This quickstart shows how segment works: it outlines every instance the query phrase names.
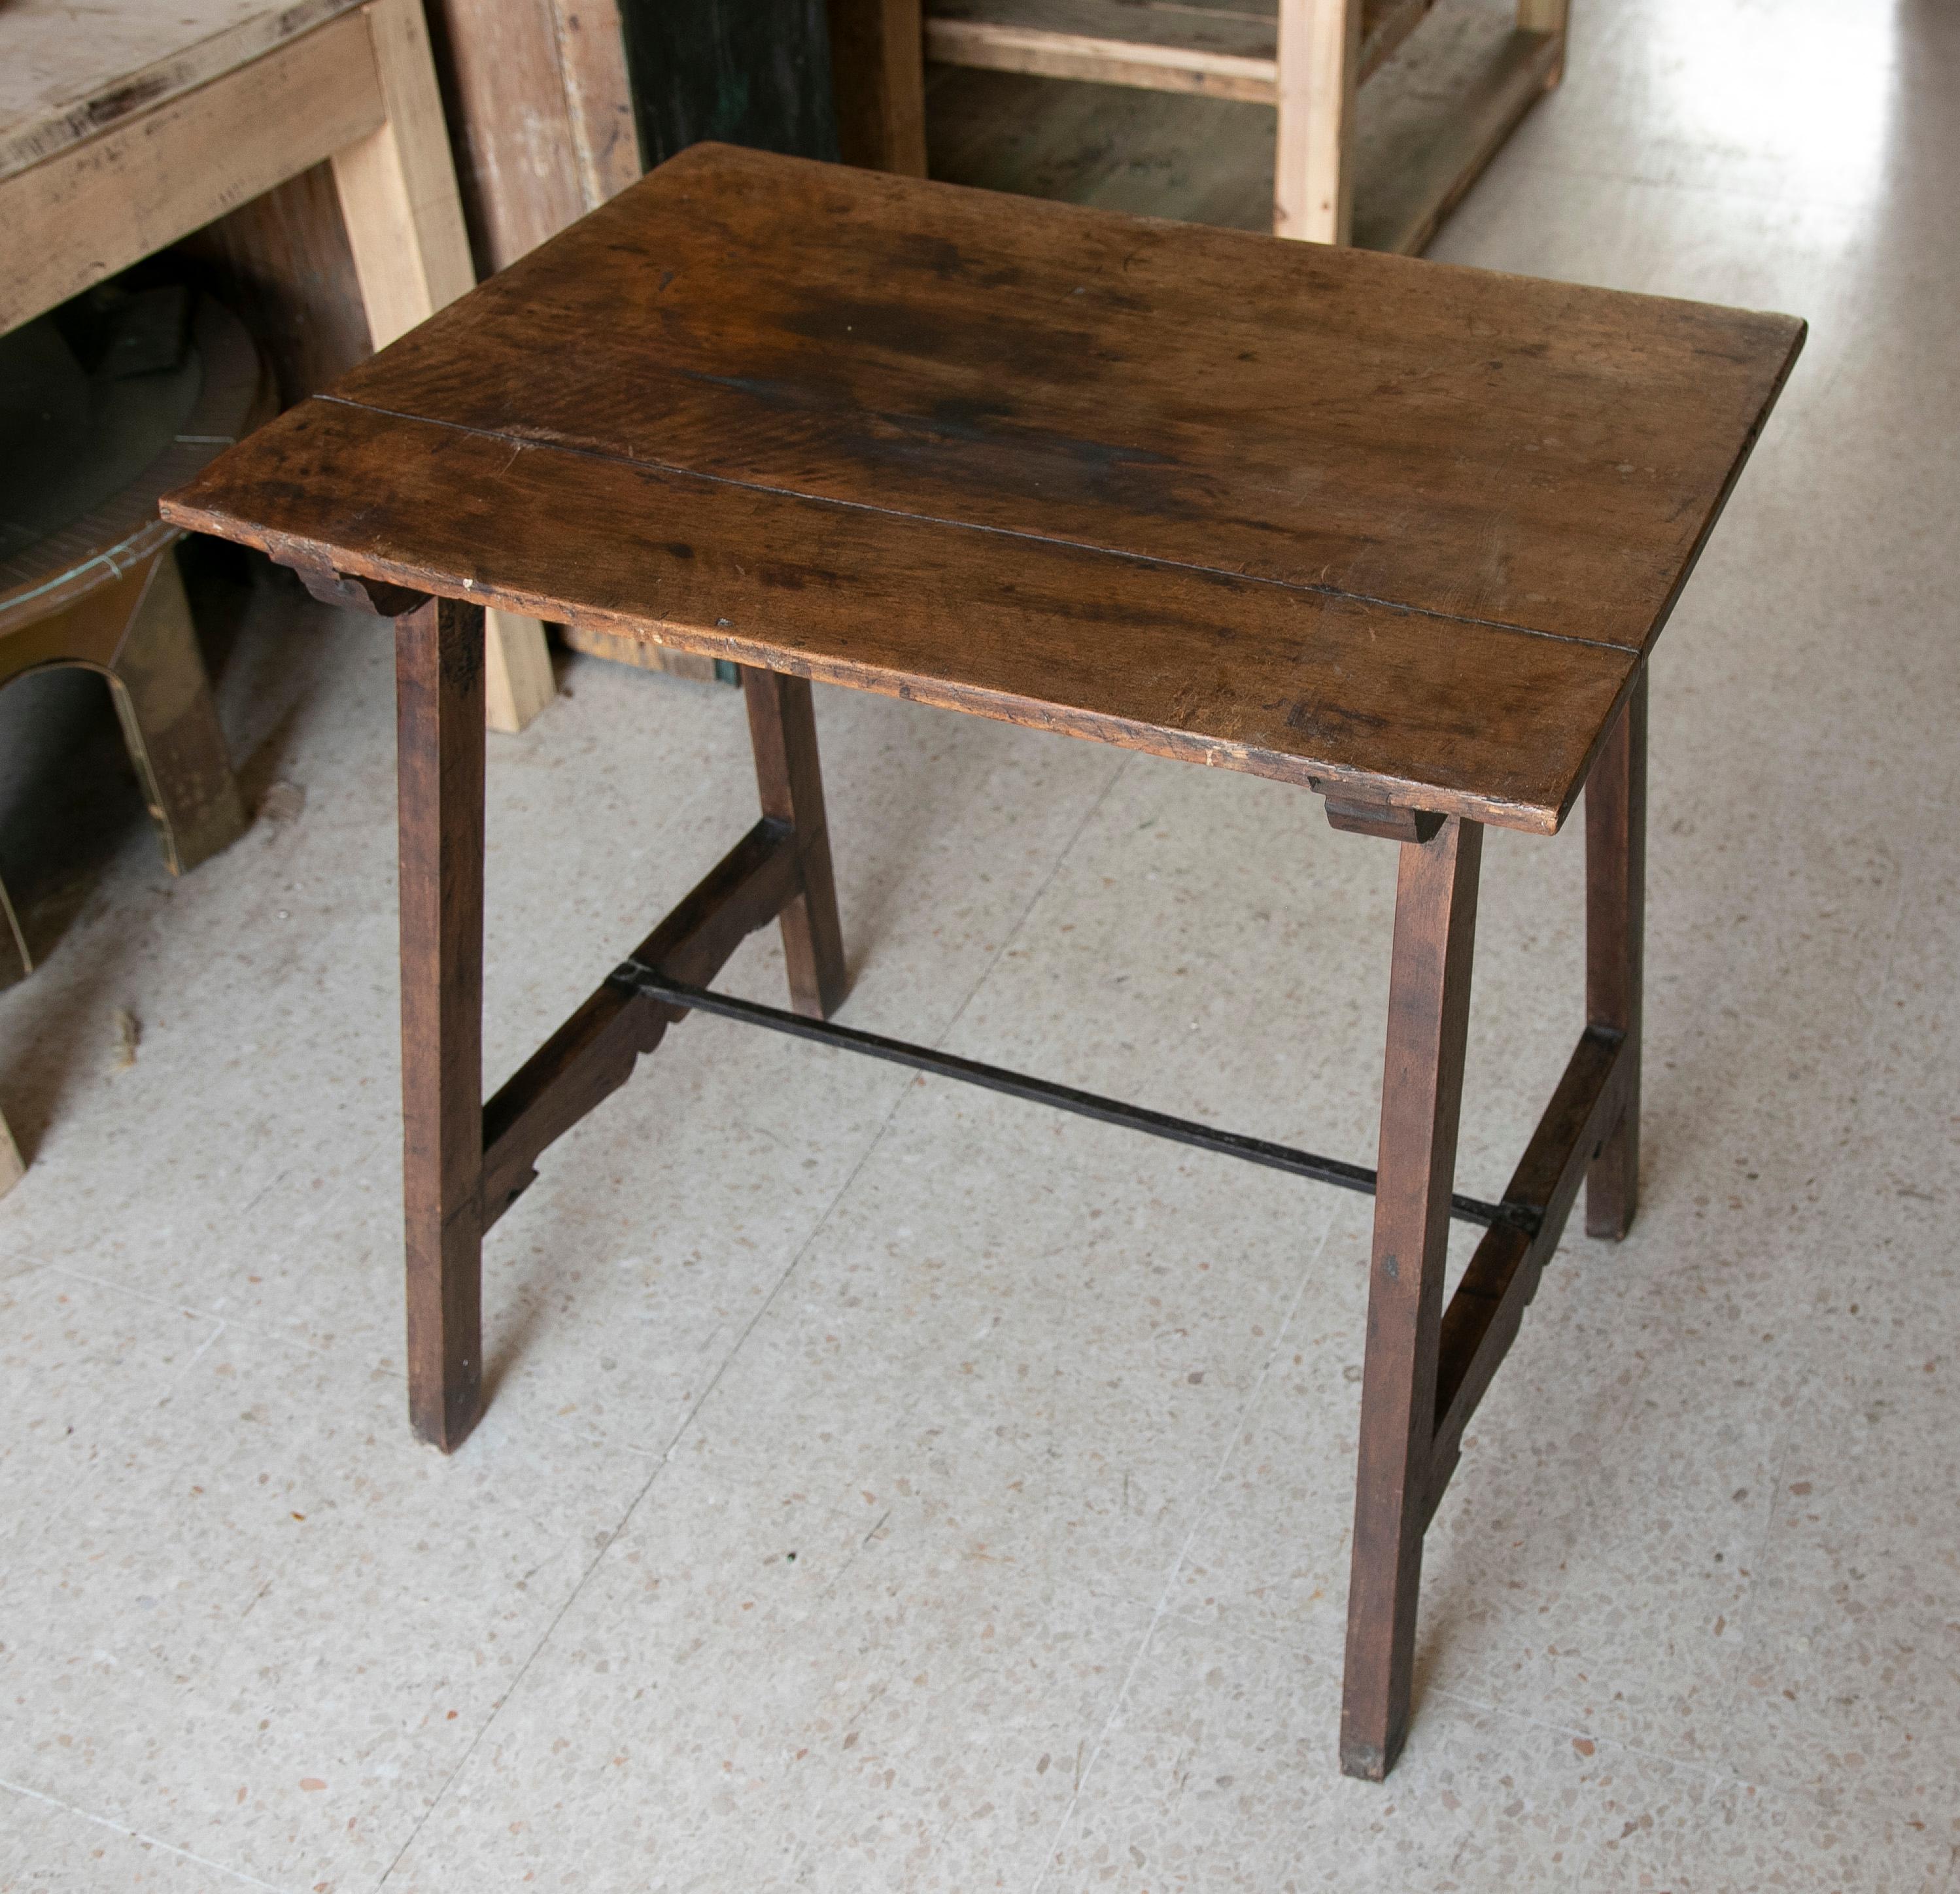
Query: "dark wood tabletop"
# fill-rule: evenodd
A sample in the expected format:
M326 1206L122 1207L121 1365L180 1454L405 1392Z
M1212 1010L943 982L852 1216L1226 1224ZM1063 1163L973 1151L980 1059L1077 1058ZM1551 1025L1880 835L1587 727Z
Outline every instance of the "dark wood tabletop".
M349 573L784 671L1527 830L1555 829L1690 571L1803 339L1799 320L1162 222L705 145L688 151L226 455L164 505L168 519Z

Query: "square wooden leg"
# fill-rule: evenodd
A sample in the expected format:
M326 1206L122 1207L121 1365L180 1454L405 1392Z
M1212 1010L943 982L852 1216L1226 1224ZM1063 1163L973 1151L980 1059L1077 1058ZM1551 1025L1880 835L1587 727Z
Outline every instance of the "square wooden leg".
M807 1017L826 1018L842 1002L848 987L823 799L810 686L807 680L745 667L743 675L762 812L765 816L789 824L796 840L802 890L782 911L781 923L794 1009Z
M1452 817L1427 841L1402 844L1395 917L1367 1335L1341 1743L1341 1767L1347 1775L1380 1781L1392 1765L1408 1729L1422 1546L1435 1428L1439 1337L1470 995L1481 831L1477 824Z
M1273 233L1281 237L1339 244L1350 242L1353 216L1353 155L1362 40L1363 0L1279 0L1278 24L1278 103Z
M419 1437L450 1452L460 1444L479 1417L481 1395L480 1258L483 1223L482 1031L485 775L485 627L480 608L432 599L396 619L400 925L408 1367L412 1423Z
M1616 1240L1628 1233L1637 1211L1640 1154L1640 1065L1642 1018L1646 831L1647 676L1643 666L1584 791L1587 851L1587 1001L1589 1023L1624 1035L1624 1110L1588 1170L1586 1227L1589 1235Z

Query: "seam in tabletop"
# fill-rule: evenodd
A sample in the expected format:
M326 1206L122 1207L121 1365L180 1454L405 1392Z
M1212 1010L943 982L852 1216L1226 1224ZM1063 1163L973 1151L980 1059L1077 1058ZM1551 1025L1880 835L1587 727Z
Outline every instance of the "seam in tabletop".
M552 452L895 520L985 534L1292 593L1330 597L1443 622L1493 629L1639 659L1644 648L1497 619L1440 610L1325 584L1282 579L1097 545L1092 542L889 507L707 472L680 464L557 441L535 439L498 429L455 422L325 393L311 398L386 419L399 420L507 444L516 449Z

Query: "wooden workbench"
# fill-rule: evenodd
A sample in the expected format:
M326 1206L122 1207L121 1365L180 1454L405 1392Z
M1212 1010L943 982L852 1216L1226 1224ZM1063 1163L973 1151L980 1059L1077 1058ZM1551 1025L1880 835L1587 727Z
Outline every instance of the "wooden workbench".
M167 8L134 0L14 0L0 14L0 332L15 327L324 161L330 163L373 344L380 349L467 290L475 281L419 0L176 0ZM552 696L552 674L540 624L500 612L488 632L492 724L517 729Z

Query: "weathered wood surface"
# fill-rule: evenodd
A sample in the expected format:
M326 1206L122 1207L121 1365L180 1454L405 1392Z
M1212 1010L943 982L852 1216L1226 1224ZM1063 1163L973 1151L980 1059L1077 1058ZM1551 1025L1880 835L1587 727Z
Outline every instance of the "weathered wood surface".
M259 0L172 0L170 5L142 4L141 0L10 0L0 13L0 178L5 177L250 62L366 0L289 0L278 6Z
M1411 40L1378 84L1367 88L1359 113L1353 155L1354 207L1351 237L1360 247L1419 255L1529 108L1559 77L1566 49L1564 35L1516 28L1494 33L1481 9L1439 8L1432 24Z
M455 157L459 185L477 270L487 275L527 253L603 198L587 193L578 142L572 135L566 71L560 57L557 15L548 0L426 0L431 41Z
M1280 95L1278 0L930 0L925 47L931 57L947 63L1273 104ZM1358 78L1365 79L1389 59L1427 13L1433 0L1364 0L1354 24L1358 35Z
M477 597L530 615L661 640L715 656L1296 782L1366 777L1443 808L1468 807L1520 828L1551 829L1635 661L1631 653L1495 628L1469 627L1306 588L1274 586L1018 536L936 528L873 510L796 498L417 422L391 422L352 404L310 402L254 437L260 449L171 498L170 518L271 549L304 543L318 556L371 576Z
M8 266L0 279L0 329L17 326L326 158L372 137L385 126L385 111L368 24L358 12L332 20L251 66L234 70L143 112L126 113L94 138L65 145L39 163L0 180Z
M1408 842L1400 848L1366 1335L1341 1739L1344 1772L1379 1781L1392 1766L1407 1729L1411 1705L1414 1635L1432 1445L1449 1225L1463 1081L1482 836L1477 825L1452 819L1428 842Z
M921 18L918 0L828 0L832 81L840 157L847 163L922 177L927 171Z
M477 1419L482 1377L480 1268L483 1131L482 1058L485 727L482 613L473 607L434 598L396 622L400 935L408 1364L412 1421L420 1437L452 1451Z
M675 161L225 460L176 501L173 517L240 539L280 533L351 570L760 665L885 689L1289 779L1356 779L1393 801L1545 831L1568 809L1640 653L1659 629L1802 340L1796 320L1118 218L716 147Z
M1629 1231L1637 1210L1640 1160L1639 1125L1644 947L1647 712L1647 678L1643 670L1606 740L1586 791L1587 861L1587 1011L1591 1023L1624 1034L1628 1049L1623 1113L1611 1128L1588 1176L1586 1226L1589 1234L1618 1240Z

